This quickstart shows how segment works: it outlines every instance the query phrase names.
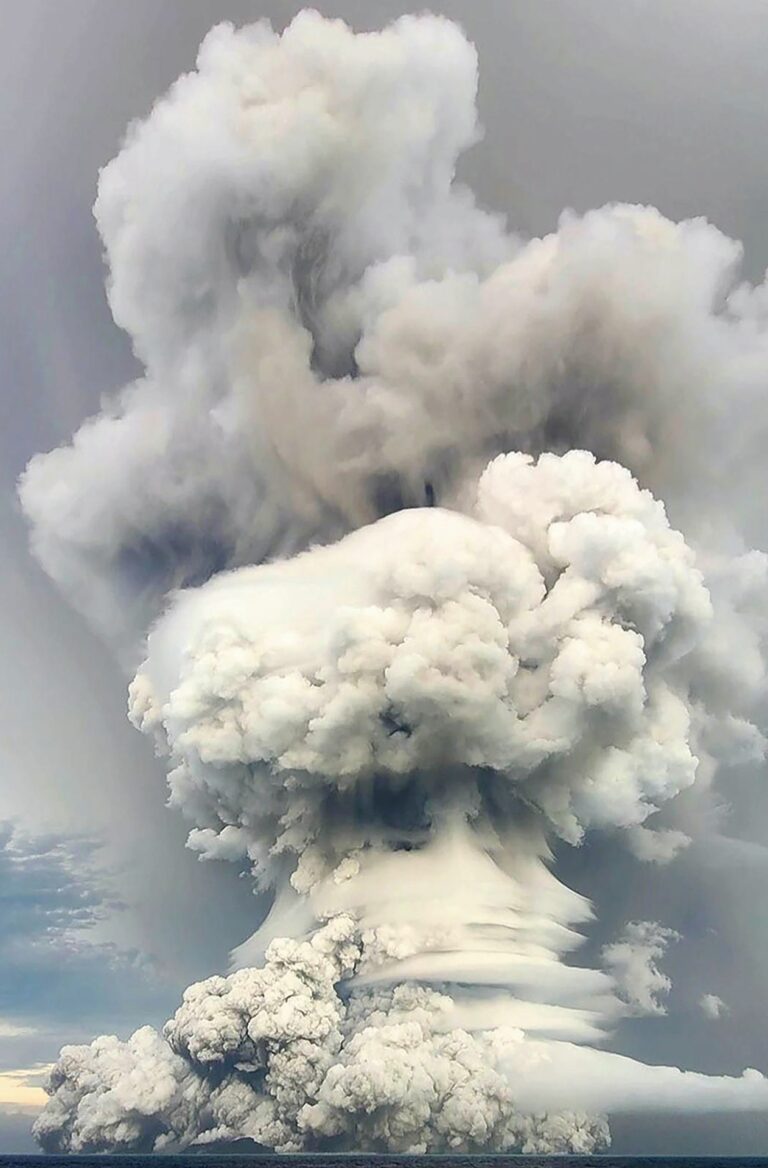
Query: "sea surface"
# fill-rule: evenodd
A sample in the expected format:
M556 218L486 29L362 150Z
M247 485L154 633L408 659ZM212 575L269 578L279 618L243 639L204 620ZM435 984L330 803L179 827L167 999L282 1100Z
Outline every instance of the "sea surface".
M208 1155L187 1153L176 1155L136 1155L52 1156L15 1154L0 1155L0 1168L165 1168L255 1168L332 1168L337 1164L344 1168L416 1168L426 1163L427 1168L564 1168L662 1168L666 1165L681 1168L768 1168L768 1157L751 1157L613 1156L609 1154L594 1156L472 1155L434 1155L412 1156L357 1154L297 1154L276 1156L271 1154Z

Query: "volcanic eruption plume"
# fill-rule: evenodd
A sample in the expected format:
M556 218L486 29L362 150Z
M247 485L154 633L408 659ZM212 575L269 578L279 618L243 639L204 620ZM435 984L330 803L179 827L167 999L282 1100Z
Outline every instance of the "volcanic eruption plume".
M650 207L616 206L562 218L556 234L524 243L453 178L458 155L477 139L475 51L455 25L438 17L405 18L372 35L305 11L279 36L266 24L215 27L201 46L196 71L182 77L101 173L95 212L110 266L109 303L147 369L64 447L32 459L19 488L38 560L131 667L130 717L168 759L170 803L192 822L188 845L203 857L245 864L274 901L265 923L234 952L233 973L192 985L161 1035L150 1028L62 1050L36 1136L54 1151L155 1149L245 1138L279 1149L590 1151L606 1144L611 1112L766 1110L768 1082L755 1070L733 1079L646 1065L604 1049L611 1025L625 1014L657 1012L669 982L655 964L674 934L653 922L631 922L596 970L569 964L592 907L552 872L552 840L577 845L592 830L619 834L640 860L671 861L688 837L645 821L689 786L712 783L722 760L763 758L767 558L748 549L750 452L764 432L768 291L735 283L740 248L701 219L674 224Z

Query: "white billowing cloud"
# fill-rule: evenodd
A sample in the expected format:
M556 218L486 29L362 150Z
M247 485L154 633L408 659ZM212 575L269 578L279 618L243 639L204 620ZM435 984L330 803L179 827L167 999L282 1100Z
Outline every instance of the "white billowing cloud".
M515 1103L514 1085L500 1069L506 1043L518 1041L521 1032L499 1029L474 1035L462 1030L433 1033L433 1017L449 1004L434 992L401 985L379 1003L364 1000L357 1007L363 1023L354 1028L337 1061L323 1081L316 1103L308 1106L301 1119L308 1132L316 1138L353 1138L365 1146L413 1153L483 1149L555 1152L593 1151L609 1144L605 1120L564 1110L552 1116L520 1112Z
M248 1101L246 1135L275 1147L299 1146L288 1090L311 1091L311 1068L327 1067L340 1044L339 1023L343 1006L334 991L335 982L353 967L358 955L352 920L339 916L309 942L279 941L268 951L266 969L244 971L228 979L214 977L187 989L179 1011L165 1026L165 1038L146 1026L124 1043L111 1036L98 1039L90 1046L64 1048L50 1079L51 1102L35 1126L36 1137L46 1149L59 1151L158 1150L169 1144L188 1145L207 1128L229 1128L238 1093ZM285 1075L272 1094L261 1082L273 1056ZM222 1083L220 1074L209 1082L202 1071L232 1071L232 1078Z
M718 1020L728 1013L728 1006L719 996L709 993L705 993L699 1000L699 1005L701 1010L706 1017L711 1020Z
M664 927L655 922L641 921L628 923L621 937L615 942L604 947L602 954L604 966L614 978L618 995L626 1004L631 1013L641 1015L660 1015L666 1013L666 1008L659 996L667 996L671 988L671 980L658 967L656 962L664 953L669 943L679 939L679 935L673 930Z
M82 425L70 445L32 459L19 490L38 560L134 667L130 715L168 757L170 800L192 823L188 844L204 858L245 862L276 897L269 920L235 952L236 972L192 986L162 1038L150 1029L62 1052L37 1136L50 1151L154 1150L245 1137L281 1150L334 1146L399 1151L506 1149L589 1152L607 1143L604 1111L766 1108L766 1082L756 1071L734 1080L645 1065L590 1047L623 1012L661 1013L669 983L656 964L673 933L649 922L631 923L596 971L566 964L592 909L550 872L549 834L577 845L591 829L618 833L640 860L669 863L689 839L684 831L645 823L686 788L713 782L719 765L764 757L768 557L745 549L767 425L768 292L737 284L740 246L700 219L674 225L653 208L621 205L563 218L553 235L523 244L453 180L457 158L476 138L476 54L457 27L440 17L407 18L364 36L310 11L277 36L266 23L211 31L196 64L129 134L100 179L95 213L109 263L109 304L145 366L145 376Z
M565 1042L531 1039L520 1029L503 1026L475 1031L447 1026L453 1006L450 996L412 983L340 994L339 986L365 957L365 947L351 917L339 915L305 941L280 940L268 949L265 967L212 978L189 988L179 1009L160 1035L146 1026L125 1043L102 1037L89 1046L65 1048L50 1080L51 1101L35 1125L39 1141L50 1152L153 1151L245 1138L284 1151L327 1148L408 1153L488 1150L545 1153L590 1153L609 1145L607 1124L594 1110L631 1111L761 1110L768 1102L768 1081L754 1070L739 1078L715 1078L636 1062L611 1053Z
M637 825L627 830L625 838L629 849L636 858L647 863L667 864L674 860L679 853L690 845L691 839L687 834L679 830L658 828L652 829L642 825Z
M145 1026L134 1033L127 1042L121 1042L114 1036L100 1036L89 1046L64 1046L49 1079L50 1102L33 1126L36 1137L46 1150L138 1150L163 1147L168 1131L186 1131L196 1110L199 1087L192 1076L187 1075L185 1065L151 1027Z
M411 792L411 831L452 799L474 808L480 783L498 786L501 801L522 800L539 808L556 832L575 842L589 826L631 827L695 780L685 658L708 629L711 614L708 594L682 537L670 529L662 508L619 466L573 451L563 456L508 455L491 463L479 482L476 518L431 508L397 513L334 544L276 564L223 575L197 591L183 593L150 635L148 657L132 686L132 716L139 726L159 733L171 756L171 801L198 823L189 843L204 854L249 856L259 871L285 852L305 853L299 880L313 882L307 845L325 848L335 864L354 847L377 842L385 834L372 805L356 813L361 788Z
M469 1151L484 1147L556 1151L592 1150L608 1141L604 1122L570 1114L541 1117L516 1111L511 1086L497 1068L503 1046L498 1036L435 1028L435 1022L450 1006L450 1000L433 991L408 985L354 997L346 1005L334 988L341 977L352 972L361 955L360 940L350 917L337 916L308 941L278 940L269 948L265 968L243 970L227 978L213 977L186 990L181 1008L165 1026L165 1041L148 1026L123 1043L103 1037L88 1047L65 1048L50 1080L51 1101L36 1125L37 1137L48 1151L150 1150L244 1138L288 1152L330 1144L407 1152L448 1149Z

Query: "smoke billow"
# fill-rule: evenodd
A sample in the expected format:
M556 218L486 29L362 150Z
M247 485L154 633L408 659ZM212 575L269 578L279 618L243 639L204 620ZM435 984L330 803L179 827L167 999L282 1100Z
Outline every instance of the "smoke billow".
M36 1132L45 1149L61 1151L156 1149L246 1138L286 1152L299 1149L591 1151L608 1143L607 1114L637 1110L765 1110L768 1082L756 1071L722 1079L639 1063L601 1048L619 1017L662 1013L670 982L656 964L676 934L654 922L631 922L594 970L567 963L592 909L551 872L551 839L577 845L590 830L619 833L639 860L667 864L690 840L680 829L646 822L692 784L711 784L721 763L763 757L767 557L749 549L752 450L765 432L768 292L737 283L739 247L701 219L674 225L652 208L617 206L563 219L553 236L523 243L453 179L457 155L477 139L475 51L455 25L436 17L405 18L379 33L362 35L307 11L278 36L266 25L214 28L201 47L196 71L181 78L101 173L95 213L110 265L109 295L115 321L129 332L147 373L81 427L71 445L32 459L19 489L40 563L134 668L129 715L168 758L170 801L191 823L189 846L204 858L237 861L275 898L267 921L234 952L234 973L192 986L161 1036L151 1029L62 1050Z

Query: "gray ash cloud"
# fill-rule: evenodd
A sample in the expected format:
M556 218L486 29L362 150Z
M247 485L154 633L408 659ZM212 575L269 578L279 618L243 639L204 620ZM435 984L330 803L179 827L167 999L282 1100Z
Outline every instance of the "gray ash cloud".
M234 953L236 972L192 987L162 1036L150 1029L61 1052L37 1135L48 1150L154 1149L244 1137L280 1149L593 1151L608 1139L603 1113L643 1110L765 1110L768 1088L759 1072L719 1078L642 1064L602 1048L621 1016L660 1012L668 981L657 965L671 931L651 921L632 921L595 970L569 963L592 909L551 872L551 839L577 845L592 831L620 835L638 859L669 864L690 838L663 814L683 790L713 785L726 762L763 758L767 557L747 542L766 420L767 289L739 283L740 247L702 219L673 224L652 207L614 206L563 218L553 235L524 242L453 180L457 156L476 140L477 57L459 28L441 17L406 17L379 33L355 35L342 23L305 11L278 37L267 24L211 30L194 70L180 78L101 173L95 213L109 264L108 294L115 321L128 332L146 373L84 423L69 445L33 458L19 489L38 560L134 671L130 716L168 758L170 802L192 822L188 844L204 858L244 862L275 901L264 925Z

